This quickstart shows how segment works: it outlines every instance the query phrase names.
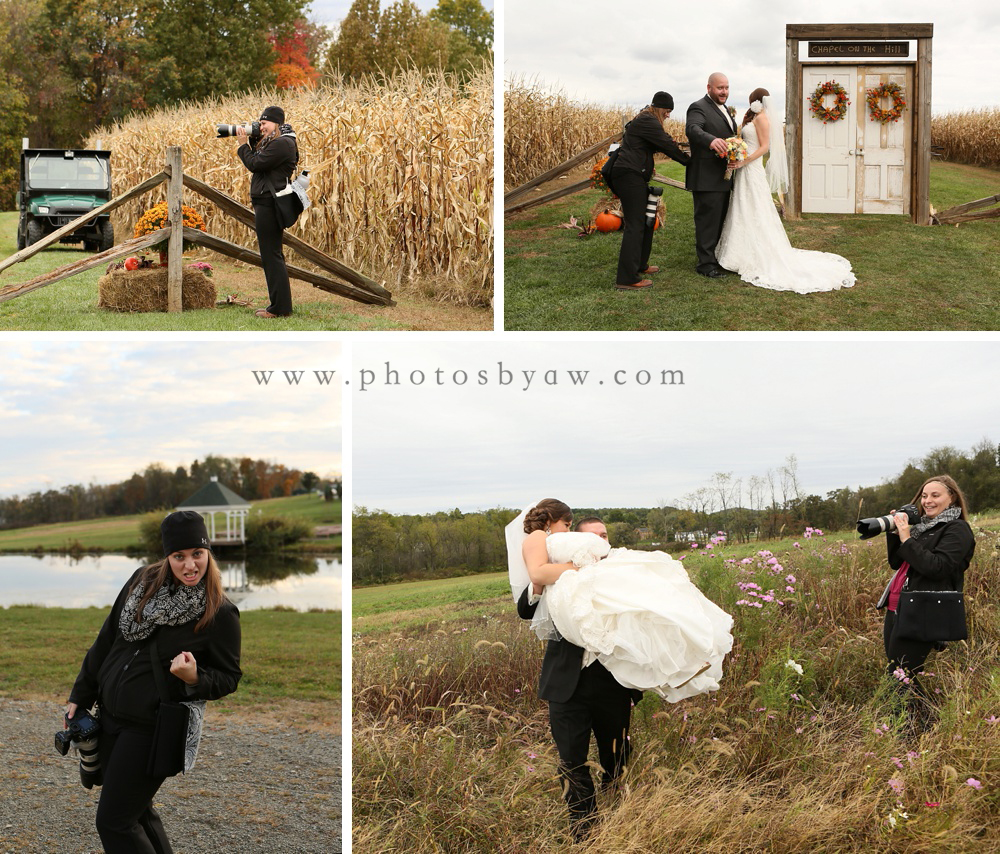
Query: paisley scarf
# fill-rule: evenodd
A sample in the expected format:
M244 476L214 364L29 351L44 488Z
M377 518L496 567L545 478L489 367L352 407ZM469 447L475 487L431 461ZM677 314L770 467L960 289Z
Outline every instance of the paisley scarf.
M206 592L204 580L194 586L176 585L166 582L152 595L142 610L142 622L136 620L139 604L143 596L145 587L144 582L139 582L130 593L122 609L119 624L120 631L127 641L138 641L149 637L158 626L183 624L199 618L204 614L206 606Z

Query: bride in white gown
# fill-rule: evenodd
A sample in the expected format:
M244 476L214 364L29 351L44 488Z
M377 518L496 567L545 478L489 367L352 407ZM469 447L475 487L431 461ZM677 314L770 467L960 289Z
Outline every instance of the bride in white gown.
M592 533L568 532L568 522L558 519L527 534L524 511L507 529L512 594L516 600L529 583L546 584L531 627L542 639L564 639L591 652L625 687L654 691L671 702L719 689L723 659L732 647L732 618L702 594L689 579L681 563L663 553L611 548L606 541Z
M772 103L767 90L757 89L750 96L750 107L740 134L747 145L747 158L735 166L733 192L717 250L718 263L725 269L738 273L742 280L752 285L769 289L805 293L834 290L853 286L856 280L848 260L832 253L795 249L790 243L771 196L772 191L787 189L787 168L780 121L773 122ZM763 156L769 152L770 158L765 172Z

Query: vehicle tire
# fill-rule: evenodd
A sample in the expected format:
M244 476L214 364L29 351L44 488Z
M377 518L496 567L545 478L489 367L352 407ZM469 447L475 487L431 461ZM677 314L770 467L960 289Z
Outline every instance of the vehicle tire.
M26 233L26 245L31 245L42 239L46 234L44 226L35 219L28 221Z
M26 246L26 242L24 234L19 223L17 234L17 251L23 250Z
M101 238L98 248L101 253L110 249L115 245L114 230L112 223L109 218L101 227Z

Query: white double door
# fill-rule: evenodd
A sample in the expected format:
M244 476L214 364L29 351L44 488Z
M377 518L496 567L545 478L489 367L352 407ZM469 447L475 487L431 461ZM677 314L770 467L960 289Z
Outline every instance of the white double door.
M802 211L825 213L871 213L908 214L910 210L912 115L912 66L805 66L803 71L802 138ZM866 90L891 82L900 84L906 104L901 119L885 124L871 120L866 99ZM810 110L810 99L817 88L827 81L837 82L847 91L851 102L844 119L822 123ZM832 106L834 96L825 96L826 106ZM883 99L882 108L891 108L891 101Z

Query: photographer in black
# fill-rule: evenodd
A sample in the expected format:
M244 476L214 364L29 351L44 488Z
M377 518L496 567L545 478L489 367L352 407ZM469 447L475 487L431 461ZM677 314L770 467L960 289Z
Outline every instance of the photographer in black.
M892 515L892 529L885 532L889 566L896 571L879 600L877 608L887 608L884 623L884 643L889 672L895 682L906 694L912 725L921 730L928 722L932 711L927 691L918 678L923 671L926 659L933 648L944 649L943 641L964 637L964 603L958 615L958 636L947 636L955 627L944 623L950 616L938 607L916 621L912 617L918 613L915 594L921 591L962 593L964 586L964 574L975 552L975 536L968 522L965 498L954 479L946 474L926 479L913 500L915 507ZM944 601L946 596L932 597Z
M259 121L260 137L256 139L249 136L245 127L236 126L236 136L241 145L236 152L251 174L251 199L255 215L255 229L269 295L269 307L255 311L256 316L267 319L291 316L292 304L289 280L282 249L283 229L277 215L275 194L284 188L294 172L299 157L296 137L285 124L284 110L276 106L268 106L262 113Z
M654 94L651 104L645 108L626 125L619 152L612 170L614 193L621 199L624 227L616 277L616 290L638 290L652 286L652 280L643 277L659 271L659 267L649 265L654 231L653 222L647 219L647 206L650 194L649 182L654 168L654 152L661 152L685 166L690 162L690 157L682 151L664 128L664 123L670 116L674 105L672 95L661 91Z
M97 744L103 785L95 822L106 854L170 854L172 849L152 801L166 777L149 768L161 698L158 681L172 702L198 707L199 720L206 700L215 700L235 691L240 679L241 635L238 609L225 596L220 571L212 555L205 523L200 515L189 510L170 513L161 524L164 558L136 571L123 588L83 662L66 707L66 726L81 720L83 711L99 704L100 733ZM102 780L83 777L82 782L101 785ZM185 769L193 766L194 754L185 759Z

